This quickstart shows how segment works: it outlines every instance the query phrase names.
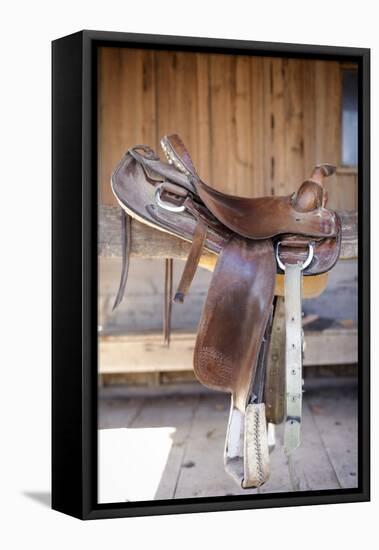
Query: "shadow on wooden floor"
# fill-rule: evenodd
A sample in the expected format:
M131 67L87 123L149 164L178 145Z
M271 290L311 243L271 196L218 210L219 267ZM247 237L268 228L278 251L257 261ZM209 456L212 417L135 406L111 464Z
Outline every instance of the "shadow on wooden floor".
M99 465L100 502L112 502L130 500L163 499L235 495L257 494L257 490L242 490L226 474L223 467L223 448L229 410L229 396L215 392L163 395L130 396L130 389L124 391L119 388L103 388L101 392L99 407ZM324 379L310 379L305 385L302 430L302 444L295 454L295 464L301 490L317 490L357 487L357 387L355 379ZM271 478L260 490L261 494L291 491L286 457L283 452L283 427L279 425L276 429L276 447L271 456Z

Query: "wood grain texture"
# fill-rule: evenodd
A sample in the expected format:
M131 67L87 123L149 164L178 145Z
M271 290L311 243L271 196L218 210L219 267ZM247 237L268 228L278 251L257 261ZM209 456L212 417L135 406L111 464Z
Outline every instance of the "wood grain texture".
M305 179L304 167L303 163L304 155L304 130L303 126L304 112L304 102L303 73L305 61L301 60L288 59L286 65L286 80L290 85L286 87L285 100L285 118L286 126L285 130L286 136L286 168L285 172L286 184L286 192L288 193L297 188L298 182Z
M209 177L208 167L204 163L209 146L209 129L207 132L207 117L205 111L208 83L206 74L200 60L198 68L199 55L192 53L163 52L154 52L156 68L156 80L157 130L156 141L166 134L179 133L191 152L196 166L201 166L204 172L204 178ZM199 119L204 120L200 128L198 123Z
M270 195L286 195L286 152L287 148L286 137L285 104L285 93L286 75L285 66L287 60L278 58L270 60L269 70L265 77L269 79L266 91L270 98L270 109L266 115L270 121L270 130L271 140L269 146L271 151L270 178Z
M231 57L226 55L211 55L209 62L210 96L209 100L210 118L212 127L211 132L211 156L210 160L214 186L223 191L227 189L231 192L236 192L236 178L233 177L236 168L233 164L233 148L232 144L233 134L233 125L235 130L236 120L233 121L233 111L231 86L233 86L232 73L235 65Z
M193 355L196 337L196 333L173 332L172 341L169 348L164 344L162 334L158 332L146 332L139 334L115 335L99 336L99 370L100 374L128 372L134 373L147 372L184 371L193 369ZM321 331L305 330L306 350L303 363L304 367L320 365L344 365L357 363L357 328L345 329L340 328Z
M186 259L190 249L190 244L180 239L136 221L132 219L132 235L131 256L158 258L172 257L178 259ZM98 256L103 257L121 257L121 234L120 207L100 206L99 211ZM342 236L341 259L351 259L358 257L358 217L356 211L339 211L342 222ZM202 261L213 263L214 253L203 252Z
M229 410L229 396L225 394L203 394L187 388L187 394L179 395L172 390L169 395L163 393L163 387L156 388L154 393L143 387L144 395L140 397L129 397L130 388L107 387L100 390L100 427L104 429L99 433L100 453L108 452L109 458L106 469L100 469L100 487L105 489L106 502L125 500L128 496L140 501L146 497L146 460L155 455L152 445L154 430L162 434L158 442L164 447L167 427L173 428L169 435L172 443L168 455L158 471L150 465L151 477L147 479L150 499L222 496L235 494L250 495L258 494L256 489L244 490L238 487L224 471L222 457ZM333 383L327 379L325 384L318 382L313 388L306 384L302 428L302 442L294 457L296 472L303 490L323 490L356 487L358 474L357 409L356 387L349 381ZM270 456L271 470L270 480L259 489L261 493L288 492L292 490L289 479L287 461L283 451L283 426L276 428L276 447ZM119 434L118 452L114 453L110 441L105 437L110 427ZM139 447L133 446L137 433L150 435ZM120 452L123 448L123 437L128 453L120 457ZM136 487L134 494L128 495L131 485ZM159 483L152 483L156 472ZM142 481L135 485L135 479Z
M156 135L155 73L153 52L146 50L142 50L110 48L101 48L98 61L99 89L98 118L99 122L98 135L98 167L100 190L100 204L117 204L110 188L110 178L112 172L127 148L138 143L149 143L157 148Z
M109 183L111 172L123 154L130 146L145 142L159 152L159 138L168 133L179 133L189 149L199 173L204 180L222 191L247 196L288 194L310 175L315 164L325 162L340 165L341 147L341 63L328 61L242 56L120 48L100 48L98 63L99 70L98 133L99 156L98 160L100 199L101 204L115 205ZM333 209L357 209L357 176L340 171L328 180L329 204Z
M328 203L330 205L337 209L352 210L356 208L358 203L358 177L356 172L351 172L337 171L332 184L327 186L329 198Z

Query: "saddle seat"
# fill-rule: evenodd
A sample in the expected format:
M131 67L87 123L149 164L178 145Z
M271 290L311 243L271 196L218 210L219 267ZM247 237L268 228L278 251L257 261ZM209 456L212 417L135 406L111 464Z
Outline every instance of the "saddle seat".
M197 174L189 154L181 139L176 135L164 137L161 142L164 152L169 160L188 177L200 198L217 220L237 234L249 239L263 239L286 233L324 238L336 236L339 230L339 224L335 212L325 208L327 197L323 184L323 178L332 174L336 170L333 166L326 164L316 167L310 179L304 182L297 192L290 196L280 197L275 196L254 198L236 196L221 192L203 182Z

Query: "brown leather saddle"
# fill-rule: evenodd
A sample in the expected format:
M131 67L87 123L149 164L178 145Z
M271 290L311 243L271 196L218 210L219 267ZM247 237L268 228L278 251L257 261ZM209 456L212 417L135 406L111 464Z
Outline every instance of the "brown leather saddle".
M218 257L198 328L194 357L194 371L200 382L210 388L230 393L232 401L224 458L227 471L244 487L258 487L269 478L267 431L266 415L275 424L285 419L288 426L287 455L298 446L301 417L301 308L301 277L328 272L337 261L340 249L341 225L338 215L326 207L327 195L323 185L324 178L334 172L334 167L326 164L317 166L310 177L291 196L247 198L225 194L211 187L201 180L183 143L177 135L163 137L161 144L168 161L164 163L147 145L130 148L112 175L112 189L123 211L124 243L124 265L115 306L119 304L124 294L127 272L127 252L130 245L129 216L192 243L174 301L183 302L195 273L204 248ZM274 296L276 273L285 273L288 280L285 284L286 358L279 374L269 368L267 360L272 331L284 314ZM269 380L277 385L278 377L283 381L276 404L277 414L266 414L265 402L273 399L266 388ZM166 340L170 323L166 320ZM172 265L168 262L168 271L172 274ZM171 306L167 303L166 308L169 313Z

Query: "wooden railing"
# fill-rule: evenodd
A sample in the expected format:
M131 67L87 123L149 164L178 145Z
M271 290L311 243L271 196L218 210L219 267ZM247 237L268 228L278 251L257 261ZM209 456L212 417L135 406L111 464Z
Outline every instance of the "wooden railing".
M190 248L190 244L180 239L150 227L135 220L132 220L131 256L143 258L161 258L170 257L176 259L186 259ZM103 257L119 257L121 253L121 241L120 208L111 206L100 206L98 222L99 229L98 238L98 256ZM353 259L358 257L358 217L356 211L344 211L339 212L342 222L342 243L340 259ZM204 252L204 260L212 254Z

